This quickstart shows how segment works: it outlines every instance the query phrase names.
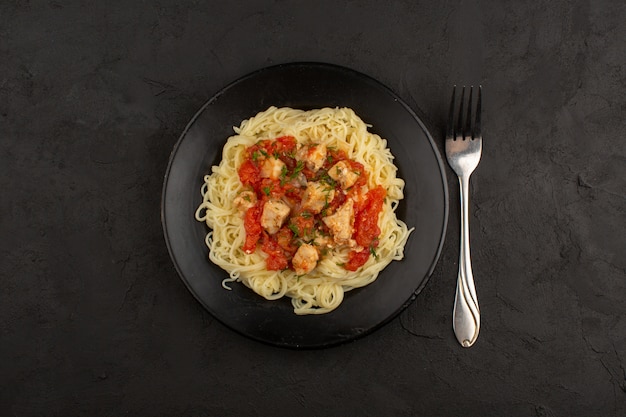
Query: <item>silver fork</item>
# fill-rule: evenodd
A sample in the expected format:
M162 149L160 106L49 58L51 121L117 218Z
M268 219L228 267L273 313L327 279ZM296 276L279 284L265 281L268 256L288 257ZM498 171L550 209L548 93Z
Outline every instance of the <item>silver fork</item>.
M459 265L456 293L453 314L453 327L456 338L463 347L471 347L477 339L480 327L480 313L471 266L469 235L469 182L470 176L477 166L481 157L482 147L481 118L481 97L482 87L479 85L475 120L473 130L471 126L472 118L472 98L473 86L469 90L469 97L465 122L465 128L463 128L463 117L465 86L462 90L456 130L454 126L455 113L454 115L456 86L454 86L450 108L445 142L446 156L449 164L458 176L460 184L461 226Z

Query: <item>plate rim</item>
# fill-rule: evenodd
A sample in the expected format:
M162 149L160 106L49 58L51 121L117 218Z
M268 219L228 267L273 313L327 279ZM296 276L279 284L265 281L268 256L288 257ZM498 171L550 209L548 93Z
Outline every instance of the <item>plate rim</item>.
M228 328L245 337L267 345L293 349L321 349L341 345L359 339L376 331L394 319L411 304L427 285L440 259L445 241L449 218L449 190L444 161L441 153L429 130L423 121L409 105L392 89L380 81L362 72L346 66L331 63L314 61L294 61L267 66L252 71L235 79L217 91L198 109L182 131L169 154L167 166L164 173L161 197L160 212L161 224L164 238L170 259L173 263L179 277L193 296L212 317ZM246 333L223 321L214 311L199 295L185 276L174 254L165 216L167 188L167 184L175 157L189 131L197 120L211 104L215 102L229 90L245 80L255 77L263 73L287 67L299 67L332 69L348 73L374 84L396 100L418 125L427 138L432 149L438 166L443 193L443 204L444 208L441 231L438 246L431 262L421 283L395 311L377 324L351 337L315 345L302 345L269 341Z

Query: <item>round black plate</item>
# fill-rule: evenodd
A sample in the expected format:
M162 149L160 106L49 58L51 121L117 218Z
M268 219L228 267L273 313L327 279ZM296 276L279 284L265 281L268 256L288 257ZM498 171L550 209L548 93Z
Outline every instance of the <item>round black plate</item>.
M383 325L408 305L425 285L435 266L443 244L448 213L448 194L441 156L425 126L408 106L390 90L375 80L358 72L334 65L314 63L293 63L266 68L239 79L219 92L204 105L190 122L173 150L165 177L162 201L162 223L169 252L181 278L200 303L215 317L229 327L256 340L284 347L309 348L330 346L359 337ZM398 175L406 181L405 196L397 211L399 218L415 229L405 245L405 260L392 262L370 286L347 292L343 302L337 310L323 315L298 316L293 313L290 300L267 301L239 283L232 284L233 291L222 289L221 282L228 274L210 261L204 241L208 227L194 219L194 213L201 200L200 190L204 176L220 161L223 145L233 133L232 127L272 105L306 109L326 107L350 107L367 123L374 126L369 130L387 139L399 170Z

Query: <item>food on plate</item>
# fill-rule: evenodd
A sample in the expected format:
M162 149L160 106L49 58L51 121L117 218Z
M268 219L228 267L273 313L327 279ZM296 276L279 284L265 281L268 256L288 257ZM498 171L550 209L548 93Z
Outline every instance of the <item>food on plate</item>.
M201 191L203 199L195 214L196 219L207 224L210 229L206 237L210 260L230 274L221 284L228 289L231 282L241 282L269 301L290 296L295 313L300 315L329 313L340 305L346 291L371 284L391 261L403 259L405 244L412 230L396 216L395 210L403 197L404 181L397 177L397 169L385 139L368 131L368 126L350 108L325 108L306 111L297 109L271 107L265 111L242 122L225 144L220 165L212 167L211 174L205 176Z

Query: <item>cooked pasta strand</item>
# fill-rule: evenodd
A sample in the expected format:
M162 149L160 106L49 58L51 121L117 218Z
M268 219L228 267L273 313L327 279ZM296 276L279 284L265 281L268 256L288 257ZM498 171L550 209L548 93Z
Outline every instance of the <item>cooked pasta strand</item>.
M203 199L195 214L195 218L210 228L205 241L209 249L209 259L228 272L230 276L221 283L227 289L232 282L241 282L268 301L290 296L295 314L324 314L336 309L342 302L346 291L365 286L376 280L379 274L391 261L403 259L405 245L412 230L402 221L396 217L395 210L403 197L404 181L397 177L397 168L393 163L394 158L384 139L367 131L368 127L350 108L326 108L308 111L289 108L272 107L244 121L238 127L234 127L235 134L228 139L224 147L220 164L212 167L211 174L205 176L201 191ZM271 271L266 268L265 260L267 256L260 249L248 254L242 248L246 234L243 220L233 201L244 189L237 172L245 158L245 150L260 140L271 139L286 135L293 136L299 144L315 143L342 150L353 160L364 165L369 173L367 186L370 190L381 184L387 193L379 219L380 233L375 257L371 256L361 268L354 272L348 271L341 266L347 262L350 248L338 247L320 261L314 270L299 277L293 270Z

